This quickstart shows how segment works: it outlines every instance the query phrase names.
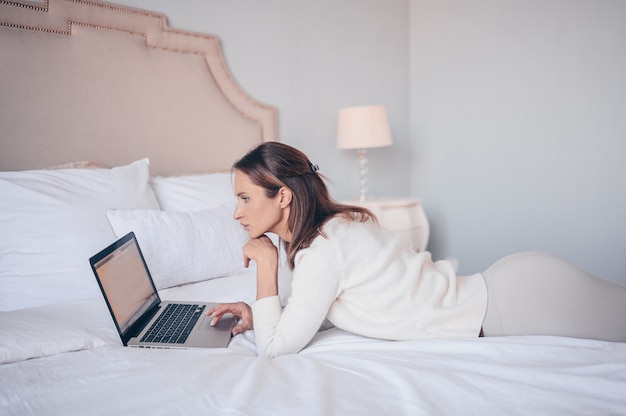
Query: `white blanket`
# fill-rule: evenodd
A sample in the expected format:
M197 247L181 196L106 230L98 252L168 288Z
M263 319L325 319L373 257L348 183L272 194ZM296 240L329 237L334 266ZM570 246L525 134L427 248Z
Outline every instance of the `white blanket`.
M0 356L6 363L0 366L0 415L108 415L121 414L144 415L216 414L237 415L343 415L352 414L381 415L452 414L605 415L626 413L626 344L556 337L516 337L392 342L364 338L334 329L319 332L310 345L299 354L283 356L272 360L257 356L253 331L235 337L228 348L200 350L148 350L122 347L102 299L93 299L0 314ZM197 291L197 286L176 290L182 296ZM43 332L44 341L34 341L36 332Z

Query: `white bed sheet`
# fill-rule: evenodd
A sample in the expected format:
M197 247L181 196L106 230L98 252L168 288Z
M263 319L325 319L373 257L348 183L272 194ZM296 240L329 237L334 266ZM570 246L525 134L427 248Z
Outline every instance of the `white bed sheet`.
M179 300L215 302L221 303L243 301L251 305L256 300L256 264L252 261L249 267L236 274L227 277L214 279L163 289L158 292L162 300ZM279 267L278 274L278 281L281 304L285 305L288 297L291 292L290 286L292 273L284 264Z
M556 337L514 337L394 342L369 339L334 329L319 332L309 346L299 354L283 356L272 360L257 356L253 330L235 337L228 348L201 350L147 350L122 347L102 299L98 298L0 314L0 323L19 318L26 328L12 330L11 334L28 333L29 320L40 323L44 319L67 330L77 338L75 346L58 346L68 351L53 351L41 357L0 365L0 413L4 415L167 415L178 414L275 415L279 414L322 415L366 414L371 415L461 414L606 415L626 414L626 344ZM222 293L217 301L229 301L228 286L232 285L232 295L241 296L241 285L251 286L249 295L253 297L254 277L251 272L227 280L215 280L164 291L163 296L209 298L211 293ZM0 352L8 347L0 340Z

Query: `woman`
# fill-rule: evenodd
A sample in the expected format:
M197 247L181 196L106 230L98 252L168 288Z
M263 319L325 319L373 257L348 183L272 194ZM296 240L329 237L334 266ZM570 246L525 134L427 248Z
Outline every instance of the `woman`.
M220 305L206 312L213 317L213 325L228 311L241 319L232 334L254 328L259 352L271 357L299 351L306 346L326 319L339 328L364 336L392 340L450 337L477 337L484 321L501 331L497 318L485 319L487 309L502 312L502 305L492 304L493 292L488 299L486 282L481 273L459 278L448 261L433 262L429 252L416 253L410 246L381 229L372 213L363 208L339 204L331 199L317 167L300 151L283 143L269 142L258 146L234 164L234 189L238 201L234 216L248 232L250 239L243 249L245 267L253 260L257 267L257 299L252 308L243 302ZM278 295L278 249L264 233L276 233L284 245L289 267L293 270L292 294L283 310ZM496 331L490 334L485 327L486 335L502 335Z

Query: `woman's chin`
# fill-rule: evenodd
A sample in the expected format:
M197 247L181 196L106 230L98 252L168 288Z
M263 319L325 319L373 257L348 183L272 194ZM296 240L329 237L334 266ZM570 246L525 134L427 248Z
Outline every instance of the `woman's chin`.
M255 239L264 234L248 230L247 233L250 239Z

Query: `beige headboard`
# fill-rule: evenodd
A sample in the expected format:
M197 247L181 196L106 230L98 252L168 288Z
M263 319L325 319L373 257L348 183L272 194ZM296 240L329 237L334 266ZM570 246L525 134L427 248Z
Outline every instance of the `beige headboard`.
M0 0L0 170L36 169L81 160L95 161L108 166L116 166L149 156L153 175L169 175L227 170L235 159L260 142L277 139L277 110L253 99L237 85L225 64L218 37L168 28L166 17L160 14L99 2L76 0Z

